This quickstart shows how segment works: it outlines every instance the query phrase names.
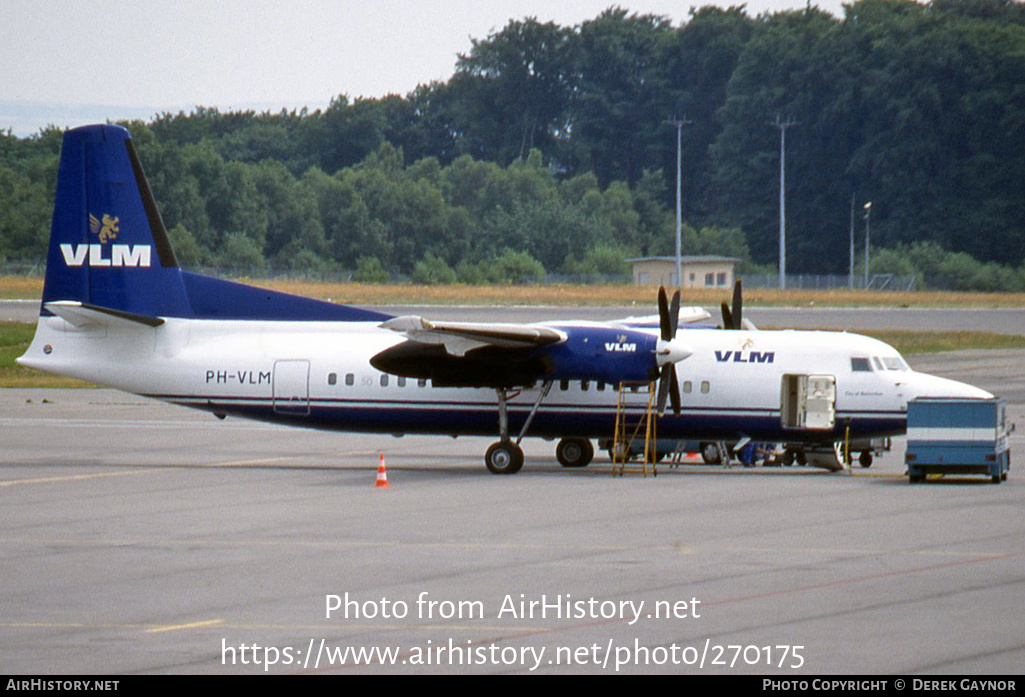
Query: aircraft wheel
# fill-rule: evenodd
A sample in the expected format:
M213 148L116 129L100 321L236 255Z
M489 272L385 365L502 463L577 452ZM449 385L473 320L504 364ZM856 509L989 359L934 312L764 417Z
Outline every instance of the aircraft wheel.
M871 452L867 451L863 451L859 456L859 463L861 467L866 468L870 467L873 463L873 457Z
M704 462L711 465L720 464L721 459L719 450L716 443L701 443L701 455Z
M500 441L491 445L488 449L485 456L485 463L489 471L495 474L515 474L522 468L524 458L523 453L519 446L510 441Z
M796 451L795 456L796 461L799 466L807 466L807 458L804 449L800 449Z
M610 461L614 462L623 462L631 460L633 456L628 446L623 443L619 443L615 448L611 446L607 450Z
M585 467L590 463L594 455L594 449L589 439L565 438L559 441L556 450L556 456L561 465L568 468Z

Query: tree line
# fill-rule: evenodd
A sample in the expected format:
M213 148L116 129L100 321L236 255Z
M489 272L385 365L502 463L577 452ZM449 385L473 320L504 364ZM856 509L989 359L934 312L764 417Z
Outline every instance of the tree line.
M352 100L341 94L326 109L255 113L202 108L129 124L178 253L186 263L330 273L345 269L367 279L400 276L435 282L533 279L546 272L622 274L624 257L672 253L677 134L669 121L683 119L685 254L712 253L743 257L751 270L774 268L778 252L779 119L795 124L786 130L788 271L845 274L852 198L860 246L862 204L872 201L873 271L946 275L948 287L1024 288L1025 280L1025 5L1009 0L857 0L838 18L816 9L750 16L743 7L695 9L683 24L614 7L571 28L524 18L473 42L449 80L420 86L408 95ZM44 257L60 133L49 128L30 138L0 136L0 259L30 260Z

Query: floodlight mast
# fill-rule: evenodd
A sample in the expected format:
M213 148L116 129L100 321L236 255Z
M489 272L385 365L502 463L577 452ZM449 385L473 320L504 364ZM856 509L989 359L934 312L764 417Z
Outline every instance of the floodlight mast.
M849 289L854 291L855 263L855 205L856 195L852 193L850 211L849 247Z
M676 227L675 231L676 257L676 286L682 289L682 242L681 238L682 216L682 129L691 123L685 116L681 119L672 119L664 121L665 124L674 126L677 131L677 172L676 195Z
M774 124L780 131L780 172L779 201L779 289L786 289L786 244L785 221L785 139L786 129L799 124L790 117L785 121L778 115Z
M872 207L872 202L870 201L863 205L865 225L865 240L864 263L864 287L866 291L869 287L870 253L870 215Z

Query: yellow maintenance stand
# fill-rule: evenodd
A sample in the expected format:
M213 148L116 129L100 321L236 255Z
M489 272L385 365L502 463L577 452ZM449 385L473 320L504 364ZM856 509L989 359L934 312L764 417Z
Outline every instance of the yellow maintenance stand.
M620 382L618 388L617 408L612 448L613 474L621 476L626 472L637 473L647 476L650 463L652 476L657 476L657 383L653 381L646 384L644 407L639 418L631 418L636 412L629 407L638 405L636 400L631 403L630 395L641 394L639 388L645 384ZM634 443L639 442L642 432L644 445L642 461L638 464L630 462Z

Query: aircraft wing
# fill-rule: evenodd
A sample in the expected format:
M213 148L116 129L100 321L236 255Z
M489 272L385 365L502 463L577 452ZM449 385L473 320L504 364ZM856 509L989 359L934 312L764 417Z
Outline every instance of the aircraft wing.
M621 319L611 320L611 324L620 325L633 328L645 328L658 329L660 326L660 316L656 314L654 315L640 316L633 316ZM700 307L695 306L691 307L680 307L679 314L678 326L707 320L712 317L710 313Z
M447 354L463 357L469 351L486 347L493 347L501 349L522 349L556 344L566 340L566 335L561 331L540 325L526 324L443 322L434 322L418 316L402 316L383 322L380 326L403 334L411 341L421 344L443 346Z
M430 379L433 385L508 388L529 385L541 380L567 380L594 381L609 384L649 382L658 378L665 366L688 356L692 351L686 346L660 336L659 326L653 329L606 322L573 321L557 324L523 324L476 322L434 322L418 316L404 316L387 320L378 326L403 334L406 340L393 345L373 356L369 363L378 370L408 378Z

